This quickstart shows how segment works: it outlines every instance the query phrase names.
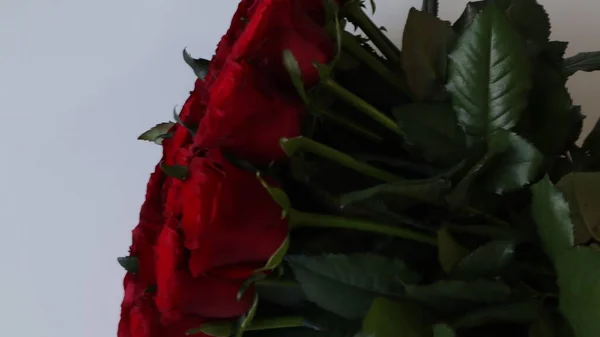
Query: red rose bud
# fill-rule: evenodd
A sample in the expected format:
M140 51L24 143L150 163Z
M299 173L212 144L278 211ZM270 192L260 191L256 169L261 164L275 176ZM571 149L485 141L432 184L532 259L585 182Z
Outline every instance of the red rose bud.
M223 67L231 52L231 50L237 40L246 27L249 17L251 17L256 7L255 4L259 0L242 0L239 4L237 9L231 21L230 27L225 35L223 36L218 44L215 54L211 60L209 70L206 79L207 87L209 87Z
M287 221L281 218L281 207L275 203L270 195L253 173L241 170L225 160L219 150L215 149L208 152L205 157L195 157L190 164L189 176L183 184L181 191L182 213L180 223L185 239L185 247L191 251L189 266L193 275L200 275L225 266L252 266L246 269L249 273L243 277L251 276L252 270L263 266L286 238L288 232Z
M221 146L228 152L254 163L266 163L287 158L279 144L280 139L286 137L290 138L300 135L300 128L301 116L305 108L299 99L288 97L271 84L261 79L261 75L245 63L229 62L223 70L211 88L207 112L201 123L195 138L195 146L206 149Z
M234 279L230 280L208 275L202 275L195 278L187 271L182 236L174 229L165 226L156 246L156 259L157 285L156 304L161 314L161 322L167 326L187 315L206 318L232 318L242 316L250 307L253 300L253 291L249 291L238 301L237 294L245 279Z
M283 63L282 55L284 50L290 50L298 61L303 80L307 85L311 85L319 81L319 74L314 66L314 62L325 64L329 63L334 55L334 44L324 28L311 19L304 9L302 2L285 0L265 0L259 2L252 14L245 29L232 49L231 58L235 60L244 60L260 68L262 74L270 73L281 83L285 83L291 87L291 82Z
M178 320L164 326L161 322L160 314L155 305L150 295L144 295L137 299L133 305L123 313L118 328L117 337L182 337L186 336L186 331L200 326L204 323L203 319L192 316L185 316ZM207 335L199 334L200 337Z

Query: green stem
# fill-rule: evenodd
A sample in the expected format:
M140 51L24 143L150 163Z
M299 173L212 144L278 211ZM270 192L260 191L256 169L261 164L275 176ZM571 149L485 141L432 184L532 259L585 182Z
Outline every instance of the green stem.
M321 82L327 89L340 98L360 111L364 113L383 126L401 136L405 136L403 132L396 122L390 118L373 106L364 100L343 87L330 78L327 78Z
M344 8L347 18L361 29L387 59L395 65L400 66L401 62L401 52L395 45L373 22L364 12L360 7L359 1L350 1Z
M286 317L280 317L268 318L254 319L251 324L246 330L247 331L267 330L274 329L301 327L305 326L305 318L301 316L288 316Z
M302 137L298 137L290 139L285 138L281 140L281 145L285 152L290 156L299 150L303 150L333 161L357 172L383 181L390 182L401 180L400 178L388 172L367 164L363 163L344 153L308 138Z
M392 71L379 59L370 52L365 49L355 38L354 35L344 30L342 40L342 46L346 51L357 59L361 61L377 74L384 80L400 91L412 97L412 94L404 81Z
M363 126L336 113L330 110L326 109L319 108L315 108L314 111L317 116L321 116L327 119L356 133L366 137L374 141L379 142L383 141L383 138L379 135Z
M289 216L289 223L292 228L310 227L325 228L337 228L350 229L375 233L384 234L407 239L437 247L437 241L436 237L419 232L399 227L382 224L366 220L329 215L308 213L291 210Z

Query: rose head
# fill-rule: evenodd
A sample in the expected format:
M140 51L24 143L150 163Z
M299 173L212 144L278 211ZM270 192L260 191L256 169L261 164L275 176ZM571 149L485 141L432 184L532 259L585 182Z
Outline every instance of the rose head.
M305 108L297 98L281 91L272 84L260 78L260 74L252 67L243 62L235 62L231 61L226 64L219 76L214 82L210 90L210 96L206 115L200 124L199 130L195 137L196 146L209 149L219 146L237 156L255 163L268 163L275 160L280 160L286 157L279 144L279 140L284 137L292 137L300 135L300 118Z
M303 6L310 3L304 1L264 0L256 3L244 31L240 35L238 40L232 48L231 57L235 60L243 60L261 69L260 74L268 73L278 82L291 86L289 77L284 67L282 57L283 51L289 49L295 56L299 64L303 80L308 85L312 85L319 80L318 72L314 66L315 62L323 64L330 62L334 54L334 47L332 39L328 36L327 32L308 15Z

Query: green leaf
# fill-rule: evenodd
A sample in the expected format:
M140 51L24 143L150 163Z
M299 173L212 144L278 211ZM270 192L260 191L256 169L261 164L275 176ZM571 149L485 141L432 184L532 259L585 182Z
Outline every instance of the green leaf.
M587 243L591 238L600 241L600 208L597 204L600 199L600 172L574 172L563 177L555 186L561 191L569 206L571 219L574 226L574 244L580 244Z
M514 191L524 186L534 180L538 174L544 161L543 155L531 144L517 134L503 130L499 130L492 135L489 144L489 149L493 150L500 149L502 153L497 157L491 169L486 172L485 182L488 189L498 194Z
M237 331L236 332L236 337L241 337L243 333L252 323L256 315L258 307L259 299L258 295L255 294L255 296L252 304L249 310L245 315L240 318L240 326L239 326Z
M487 307L479 308L462 316L453 323L454 327L459 329L497 323L531 323L537 319L542 311L542 306L539 300L536 299L523 302L495 305Z
M466 151L465 134L458 125L456 115L449 104L441 103L415 103L397 107L392 110L394 116L404 131L406 139L414 149L415 152L421 154L426 161L442 166L447 166L455 164L464 158Z
M433 327L433 337L455 337L455 333L453 329L449 326L445 324L435 324Z
M439 4L438 0L422 0L421 12L422 11L437 17L439 13Z
M562 75L560 66L553 66L543 61L537 60L533 74L534 83L530 93L527 111L519 126L519 133L530 140L541 152L551 158L564 152L572 143L573 128L577 128L581 121L577 121L574 114L571 96L566 88L566 78Z
M282 243L275 253L270 257L265 266L254 272L260 272L265 271L272 270L278 267L284 260L286 254L289 248L290 244L289 235Z
M438 241L438 259L442 268L448 275L456 265L465 257L469 254L468 250L456 242L450 233L447 228L443 228L438 231L437 237Z
M442 83L446 80L447 55L451 48L455 38L454 33L449 22L443 21L439 19L433 14L411 8L409 12L404 30L402 44L402 69L404 70L409 87L418 100L423 100L431 94L435 84Z
M467 27L471 24L479 12L483 9L485 5L485 1L468 1L463 12L457 21L453 25L452 27L456 33L462 34Z
M471 190L473 185L481 175L501 153L501 152L507 150L498 147L491 148L469 169L462 179L458 182L453 190L446 198L446 200L450 206L450 207L455 208L465 205L469 202L470 197L469 193Z
M303 101L307 106L310 102L302 79L302 74L298 63L292 52L287 49L283 51L283 63L297 92Z
M557 260L561 254L570 249L574 244L573 226L571 222L569 211L569 206L558 189L552 183L547 176L532 186L532 215L536 224L538 233L542 244L546 252L553 261Z
M190 335L203 334L216 337L228 337L232 336L235 330L234 322L229 321L223 321L219 322L204 323L201 327L190 329L186 331L186 335Z
M133 273L137 273L138 269L138 261L137 257L129 256L125 257L121 257L117 258L118 263L128 272Z
M282 279L266 279L264 280L259 280L256 284L256 291L262 301L266 301L287 307L295 307L306 302L306 298L298 282Z
M514 27L525 42L531 54L536 55L547 45L550 34L550 20L548 15L542 6L535 0L487 0L469 2L465 10L459 19L452 27L458 32L463 32L473 21L476 15L489 4L492 4L504 13Z
M468 255L457 264L450 275L453 278L471 280L481 278L491 278L499 276L504 269L513 259L515 250L515 245L514 241L492 241L478 248Z
M600 70L600 50L595 52L582 52L575 55L567 58L564 61L565 69L565 76L572 76L575 72L580 71L590 72Z
M322 308L349 319L362 318L367 312L374 298L378 295L400 295L404 293L405 284L413 284L419 281L419 276L408 268L402 261L371 254L361 254L341 255L329 254L318 256L288 256L287 258L308 299Z
M433 309L446 313L456 313L456 311L472 309L486 303L497 303L505 301L511 293L511 289L506 285L498 281L484 280L466 281L450 280L446 280L427 285L408 285L406 288L406 296L422 303Z
M244 294L248 289L252 285L259 281L266 279L268 275L264 273L254 271L256 272L253 274L245 280L238 291L237 296L237 301L241 300Z
M153 142L161 146L163 138L168 138L169 136L168 132L175 123L169 122L161 123L156 125L150 129L139 136L137 140L143 140Z
M502 129L507 130L515 126L527 104L527 98L531 84L530 62L521 38L503 13L493 5L488 5L473 21L459 38L454 51L450 54L448 90L452 97L453 107L457 114L458 121L467 134L479 139L490 139L495 132Z
M191 127L186 125L181 119L178 112L177 111L176 107L174 107L173 114L175 122L180 125L187 129L189 133L193 136L194 136L197 130Z
M424 310L420 307L406 301L396 301L383 297L378 297L373 300L371 307L363 321L362 332L365 336L388 337L398 337L400 333L402 337L426 337L431 335L431 325L433 318Z
M387 205L399 208L403 208L404 205L410 205L412 201L420 201L437 203L442 201L441 197L450 187L450 181L438 178L433 179L415 180L408 180L379 185L363 190L351 192L340 196L340 206L343 207L353 204L371 200L381 200Z
M189 171L188 167L180 165L167 165L161 162L160 165L161 170L168 176L179 180L184 180L187 176Z
M205 59L200 58L195 60L188 52L185 48L183 51L183 58L186 63L191 67L195 74L199 79L204 80L208 72L210 61Z
M282 218L285 218L288 214L292 207L291 202L288 196L283 189L270 186L261 176L259 172L255 174L263 186L269 193L273 199L282 209Z
M576 247L570 249L562 254L556 261L556 268L558 276L558 284L560 289L559 298L559 309L562 314L570 324L576 337L595 337L600 336L600 310L597 310L600 306L600 252L587 247Z

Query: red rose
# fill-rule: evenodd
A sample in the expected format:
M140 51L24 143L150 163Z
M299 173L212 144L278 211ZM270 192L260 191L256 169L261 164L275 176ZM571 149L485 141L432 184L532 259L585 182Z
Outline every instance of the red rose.
M212 86L206 115L201 122L199 130L195 137L195 145L201 148L212 148L220 146L238 156L255 163L266 163L287 158L279 144L279 140L284 137L294 137L300 135L300 119L305 108L299 99L287 95L283 93L270 83L261 78L261 74L244 62L229 62L222 71Z
M162 324L159 312L150 293L139 293L139 286L131 276L126 278L126 282L125 299L122 306L122 311L117 333L117 337L182 337L186 336L186 331L201 326L204 321L199 318L191 316L186 316L170 324L166 325ZM200 333L199 337L206 336Z
M236 296L245 279L227 279L209 275L192 276L187 267L185 250L182 237L177 230L166 226L160 236L156 248L157 293L156 298L156 304L162 315L162 322L167 325L179 320L187 315L198 317L216 319L238 317L244 314L252 304L253 295L252 289L246 293L244 297L238 301Z
M287 221L281 217L281 210L254 174L242 170L234 166L224 159L220 150L210 150L204 157L194 157L190 163L188 179L184 182L181 191L182 215L180 223L185 239L185 247L190 250L190 269L194 275L200 275L216 268L239 265L248 266L251 270L261 268L286 238L288 232Z
M257 3L245 29L231 50L233 60L243 60L261 69L261 75L270 74L279 82L290 84L289 76L284 67L282 57L283 51L289 49L294 55L299 64L304 82L309 85L316 83L319 79L319 75L313 63L328 64L334 56L334 44L328 33L307 14L304 5L316 9L310 2L295 0L265 0Z

